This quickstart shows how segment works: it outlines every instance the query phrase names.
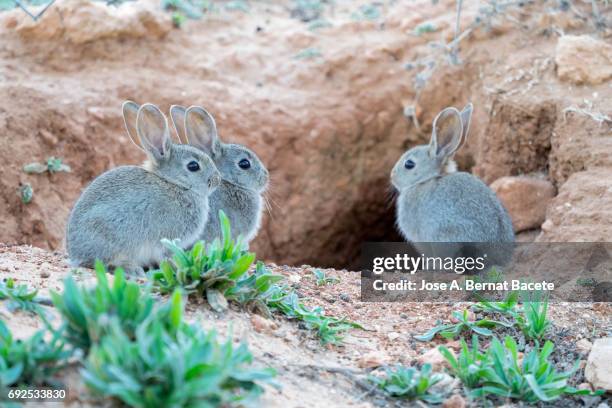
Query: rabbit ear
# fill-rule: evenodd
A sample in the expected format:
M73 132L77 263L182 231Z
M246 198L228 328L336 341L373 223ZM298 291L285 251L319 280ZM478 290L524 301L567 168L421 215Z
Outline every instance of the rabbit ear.
M139 105L132 101L127 100L123 103L122 108L124 123L130 139L137 147L144 151L141 141L138 135L137 128L137 114L140 107Z
M186 136L185 126L185 122L186 108L182 106L176 105L172 105L170 108L171 119L174 127L179 139L180 143L185 144L189 144Z
M170 154L172 144L170 137L166 118L160 110L153 104L148 103L141 106L137 115L137 128L138 134L146 151L154 160L159 161L167 158Z
M466 141L471 121L472 111L473 113L473 107L472 103L468 103L463 109L460 113L462 125L462 134L461 141L458 148L464 145Z
M452 156L461 144L463 128L460 111L453 107L448 107L439 113L434 120L433 125L432 137L430 144L430 155L433 157L443 158Z
M220 148L220 143L217 134L216 124L214 119L204 108L197 106L192 106L187 109L185 119L185 123L187 138L190 144L202 150L212 156L218 153Z

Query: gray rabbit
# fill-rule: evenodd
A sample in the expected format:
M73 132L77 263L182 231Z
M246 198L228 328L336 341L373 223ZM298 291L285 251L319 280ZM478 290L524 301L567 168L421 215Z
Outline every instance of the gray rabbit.
M161 238L180 239L180 246L187 247L193 244L200 236L208 219L208 198L220 183L220 176L212 160L200 150L190 146L173 144L170 139L167 121L162 112L153 104L146 104L140 107L133 102L128 101L123 104L123 115L128 133L133 142L147 153L148 159L144 166L122 166L108 171L99 176L84 190L71 212L67 225L66 244L72 266L92 266L96 258L109 265L125 268L126 273L140 275L145 267L159 263L165 255L165 249L160 242Z
M468 243L514 243L514 233L509 215L493 191L478 178L466 172L457 172L453 157L455 153L466 141L473 107L469 104L460 112L452 106L441 111L434 120L430 144L417 146L407 151L396 164L391 173L392 184L399 192L397 203L397 223L401 232L406 240L416 243L417 249L425 251L424 245L418 243L444 242L450 243L447 249L454 245L453 251L463 250L470 245L472 250L480 248L484 251L490 252L490 262L499 265L505 265L511 256L510 246L465 244Z
M219 210L223 210L230 221L233 234L242 236L244 242L250 242L256 235L261 223L263 204L263 194L267 188L269 176L268 171L255 153L243 145L222 143L218 137L217 130L214 118L203 108L196 106L192 106L187 109L181 106L173 105L170 110L173 123L179 137L183 143L187 143L200 149L211 157L219 171L222 179L220 186L210 195L210 213L208 222L201 236L204 241L210 242L221 235L218 214Z

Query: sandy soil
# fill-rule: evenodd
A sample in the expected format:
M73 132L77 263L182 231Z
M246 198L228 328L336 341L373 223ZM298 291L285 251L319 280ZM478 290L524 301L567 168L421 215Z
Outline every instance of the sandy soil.
M269 387L262 401L262 407L343 407L347 406L370 407L391 403L363 388L368 371L376 366L399 363L407 365L415 364L420 356L440 343L456 348L456 342L435 341L424 343L415 341L412 336L426 331L439 321L448 322L451 312L468 305L456 304L408 303L369 303L360 301L360 276L356 272L329 269L325 270L327 276L339 279L337 284L322 286L315 285L311 267L294 267L270 265L271 271L284 275L309 306L322 306L329 315L344 316L363 325L367 330L353 330L346 336L343 347L322 347L318 340L296 323L276 315L272 324L260 324L260 318L235 308L222 315L213 312L205 302L192 301L187 305L187 318L226 335L231 327L235 339L247 341L256 358L256 364L271 366L278 370L278 380L282 385L281 391ZM554 322L552 336L559 349L557 359L561 366L567 366L577 359L585 360L587 356L575 350L575 342L581 338L592 339L612 335L611 305L607 304L556 304L551 306L551 317ZM40 289L41 296L48 296L48 289L61 290L63 278L70 272L63 255L27 246L4 246L0 247L0 279L12 277L18 281ZM2 316L18 337L26 337L42 326L38 319L23 312L12 314L2 309ZM90 404L75 372L63 373L69 384L73 406ZM81 282L90 282L93 276L91 270L81 269L73 276ZM569 399L556 402L557 406L571 406L575 401ZM52 321L58 325L57 314L53 308L46 308L55 317ZM581 372L576 375L576 381L583 381Z

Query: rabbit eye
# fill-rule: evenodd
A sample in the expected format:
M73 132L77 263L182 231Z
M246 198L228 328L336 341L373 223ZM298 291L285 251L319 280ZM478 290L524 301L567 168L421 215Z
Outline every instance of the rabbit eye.
M414 168L416 164L415 163L413 160L409 159L405 161L404 166L406 169L410 169Z
M247 159L242 159L238 164L238 165L240 168L245 170L250 168L251 166L251 164L249 160Z
M187 169L192 172L196 172L196 171L200 170L200 164L195 161L190 161L187 165Z

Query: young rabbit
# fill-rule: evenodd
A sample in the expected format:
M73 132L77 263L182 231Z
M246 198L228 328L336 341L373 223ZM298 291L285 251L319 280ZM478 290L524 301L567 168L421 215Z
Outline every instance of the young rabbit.
M123 104L123 115L129 135L133 142L146 151L149 161L143 166L122 166L108 171L99 176L85 189L73 208L68 221L66 244L72 266L91 266L97 258L111 266L124 268L126 273L140 275L145 267L159 263L166 253L160 239L179 239L181 246L188 247L199 238L208 219L208 198L220 183L220 176L211 159L202 151L190 146L173 144L170 139L167 121L162 112L153 104L146 104L139 108L135 103L128 101Z
M210 195L210 213L208 222L201 236L206 242L210 242L221 235L218 214L220 209L224 211L230 221L233 235L242 235L245 242L250 242L256 235L260 226L263 206L263 200L262 196L268 185L268 171L255 153L242 145L222 143L219 139L214 119L204 108L193 106L187 109L181 106L173 105L170 110L173 123L179 137L182 141L198 148L210 155L221 175L222 180L219 188Z
M434 120L430 144L417 146L407 151L396 164L391 173L392 184L399 192L397 203L397 223L402 234L409 241L416 243L417 249L424 251L427 244L418 243L443 242L451 243L445 249L453 248L452 252L460 250L489 249L489 259L493 264L504 265L512 254L508 249L512 245L478 245L465 243L514 243L514 233L509 215L492 190L478 178L466 172L457 172L453 157L455 153L466 141L472 112L472 105L468 104L461 112L451 106L440 112Z

